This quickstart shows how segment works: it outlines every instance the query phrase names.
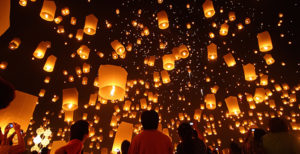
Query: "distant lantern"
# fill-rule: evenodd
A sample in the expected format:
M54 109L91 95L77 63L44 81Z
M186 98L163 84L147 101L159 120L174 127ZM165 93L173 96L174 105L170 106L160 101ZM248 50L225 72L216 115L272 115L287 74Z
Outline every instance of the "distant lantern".
M174 54L166 54L168 55L164 55L162 58L163 64L163 68L168 71L173 70L175 67L175 59L173 55Z
M255 71L255 67L254 65L249 63L250 64L244 65L243 66L244 74L246 82L247 81L251 81L256 80L257 76Z
M73 121L73 119L74 111L65 111L64 120L65 122L69 122L68 123Z
M83 66L83 73L89 73L90 71L90 64L84 63Z
M43 59L47 49L47 45L46 42L43 41L39 43L36 49L33 54L34 57L38 59Z
M24 7L27 5L27 0L19 0L19 4Z
M98 94L96 93L92 93L94 94L90 94L89 103L90 106L95 106L96 104Z
M131 107L131 101L130 100L126 100L124 104L123 109L125 111L129 111Z
M147 102L146 98L141 98L140 101L140 105L141 109L144 109L144 111L147 107Z
M9 44L9 46L8 46L10 50L14 50L18 49L21 43L21 42L20 38L13 38Z
M42 8L40 13L40 17L45 20L48 21L53 21L55 16L56 6L55 2L51 0L44 0Z
M194 120L197 120L199 123L201 119L202 110L200 109L195 109L194 114Z
M264 101L265 97L265 89L263 88L256 88L254 96L254 100L255 102L260 103Z
M150 32L148 27L144 27L143 32L145 36L147 36L151 33Z
M127 80L127 75L128 75L127 71L123 68L119 66L111 65L100 65L98 72L99 86L99 95L103 98L109 100L123 99L125 95L126 84Z
M163 10L157 13L157 17L159 29L167 29L169 27L169 23L168 18L166 11Z
M153 81L156 82L160 82L160 76L159 72L154 71L153 74Z
M91 14L87 16L86 15L84 29L84 33L88 35L95 35L97 27L98 19L95 15Z
M268 75L263 74L263 75L260 76L260 85L263 86L267 86L268 84Z
M54 21L56 24L62 23L60 22L63 20L62 16L59 16L55 18Z
M154 66L155 64L155 56L150 56L147 63L149 66Z
M78 20L74 17L71 17L70 24L72 25L76 25L77 21Z
M233 21L237 19L236 18L235 12L231 12L233 11L229 12L228 17L229 17L229 21Z
M225 23L221 25L219 33L221 36L226 36L228 34L229 26L229 25Z
M225 98L225 100L229 113L229 115L236 115L240 114L241 111L240 110L238 102L237 97L233 96L228 96L230 97Z
M220 87L216 85L211 88L211 92L214 94L216 94L219 88Z
M267 54L263 57L265 60L267 65L271 65L274 64L275 61L271 54Z
M205 96L205 100L204 100L206 104L206 108L210 110L214 110L216 107L216 99L214 94L208 94Z
M214 16L215 15L215 11L212 0L205 0L205 1L202 5L205 17L208 18L210 18Z
M70 14L70 11L68 7L64 7L61 11L61 14L64 16L66 16Z
M189 56L189 52L187 47L184 45L180 45L178 48L179 53L182 59L183 58L187 58Z
M178 47L174 47L172 50L172 53L175 59L176 60L180 60L182 58Z
M251 23L251 20L248 16L245 20L245 24L247 25Z
M258 41L259 49L261 52L267 52L273 49L273 47L271 37L268 31L263 31L265 32L258 33L257 36Z
M45 64L43 68L45 70L43 71L49 72L53 72L57 58L53 55L50 55L47 59Z
M129 52L133 51L132 50L132 44L130 43L126 46L126 50Z
M77 40L80 41L83 39L83 30L82 29L78 29L75 37L76 37Z
M162 82L165 84L169 83L170 81L169 73L165 70L163 70L159 73L161 74Z
M89 58L90 49L85 45L81 45L79 49L78 48L77 53L80 57L80 58L85 60Z
M223 56L224 60L228 67L232 67L236 65L236 63L235 59L231 53L229 53Z
M118 55L122 55L125 51L125 47L117 40L115 40L111 42L111 45L112 47Z
M207 52L208 60L215 60L217 57L217 45L213 43L211 43L211 44L207 46Z
M78 92L76 88L70 88L66 89L63 89L63 100L62 109L66 111L73 111L77 109L78 107Z

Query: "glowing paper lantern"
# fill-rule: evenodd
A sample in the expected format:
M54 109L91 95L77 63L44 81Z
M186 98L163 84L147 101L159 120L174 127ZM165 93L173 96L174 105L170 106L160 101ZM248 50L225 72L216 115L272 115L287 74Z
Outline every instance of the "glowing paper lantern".
M225 23L221 25L219 33L221 36L226 36L228 33L229 25Z
M112 47L118 55L122 55L125 51L125 47L117 40L115 40L111 42L111 45Z
M126 100L124 104L123 109L125 111L129 111L131 106L131 101L130 100Z
M187 47L184 45L180 45L178 48L179 53L182 59L183 58L187 58L189 56L189 52Z
M232 67L236 65L236 63L235 59L231 53L229 53L223 56L224 60L228 67Z
M260 77L260 85L264 86L268 85L268 75L266 75L262 74Z
M147 107L147 102L146 98L142 98L141 97L140 102L141 109L144 109L144 111Z
M210 110L214 110L216 107L216 99L214 94L208 94L205 96L205 100L204 100L206 104L206 108Z
M170 81L169 73L165 70L163 70L159 73L161 74L162 82L165 84L169 83Z
M216 94L219 88L220 87L216 85L211 88L211 93Z
M11 4L10 0L1 0L0 3L1 8L0 15L1 13L0 18L0 24L1 22L0 29L0 36L2 36L10 26L10 7L11 9L10 4Z
M85 45L81 45L79 49L78 48L77 53L80 57L80 58L85 60L89 58L90 49Z
M159 72L154 71L153 74L153 78L154 82L160 82L160 76Z
M11 42L9 44L9 46L8 46L10 50L14 50L18 49L20 44L21 44L21 42L20 38L13 38Z
M99 95L103 98L109 100L123 99L125 95L126 84L127 80L127 71L123 68L119 66L109 65L100 65L98 72L99 84Z
M73 121L73 117L74 111L65 111L64 121L70 123L68 122L72 122Z
M231 12L233 11L229 12L228 17L229 15L229 20L232 21L236 20L236 17L235 12Z
M150 56L147 62L148 65L150 66L154 66L155 64L155 56Z
M73 111L77 109L78 107L78 92L76 88L69 88L67 89L63 89L63 102L62 106L63 110L68 111Z
M115 117L114 114L111 119L110 126L113 127L117 126L118 119L116 115Z
M202 110L200 109L195 109L194 115L194 119L198 121L199 123L201 119Z
M174 47L172 50L172 53L175 59L176 60L180 60L181 59L181 55L179 51L179 48L178 47Z
M254 98L255 102L260 103L264 101L265 95L265 89L263 88L256 88Z
M267 54L264 56L265 62L266 60L267 65L272 65L275 61L271 54Z
M164 55L162 58L163 62L163 68L168 71L173 70L175 67L175 59L173 55L171 54L166 54L168 55Z
M207 50L208 60L215 60L217 57L217 48L216 44L212 43L211 44L207 46Z
M71 17L70 24L72 25L76 25L77 21L78 20L74 17Z
M244 74L246 82L247 81L251 81L256 80L257 76L255 71L255 67L254 65L249 63L250 64L244 65L243 66Z
M33 54L34 57L38 59L43 59L43 58L45 54L47 49L47 45L46 42L43 41L39 43L36 49Z
M91 14L87 16L86 15L84 29L84 33L88 35L95 35L96 32L98 19L95 15Z
M84 33L82 29L78 29L75 37L76 37L77 40L80 41L83 39L83 33Z
M98 94L96 93L92 94L90 94L89 105L91 106L95 106L96 104Z
M53 55L50 55L47 59L47 60L43 68L45 70L43 71L49 72L53 72L57 58Z
M240 110L238 103L237 97L233 96L228 96L230 97L225 98L225 100L229 113L229 115L236 115L240 114L241 111Z
M56 6L54 1L50 0L44 0L42 8L40 13L40 17L45 20L48 21L53 21L55 16Z
M267 52L273 49L273 47L271 37L268 31L263 31L265 32L258 33L257 36L258 41L259 49L261 52Z
M60 22L63 20L62 16L59 16L55 18L54 21L56 24L62 23Z
M168 18L166 11L163 10L157 13L157 17L159 29L167 29L169 27L169 23Z
M134 130L133 124L125 122L121 122L117 129L113 144L112 151L113 154L117 154L121 149L121 145L124 140L129 140L127 141L131 142L133 130Z
M212 0L205 0L205 1L202 5L205 17L208 18L210 18L214 16L215 14L215 12Z
M83 66L83 73L89 73L90 71L90 65L86 63L84 63Z

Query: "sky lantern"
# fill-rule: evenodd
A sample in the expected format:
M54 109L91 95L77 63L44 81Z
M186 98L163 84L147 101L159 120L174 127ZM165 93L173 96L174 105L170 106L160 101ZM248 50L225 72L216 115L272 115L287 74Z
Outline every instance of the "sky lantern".
M55 16L56 6L55 2L51 0L44 0L42 8L40 13L40 17L45 20L48 21L53 21Z
M76 88L70 88L66 89L63 89L63 100L62 109L66 111L73 111L77 109L78 107L78 92Z
M80 58L85 60L89 58L90 49L85 45L81 45L79 49L78 48L77 53L80 57Z
M120 150L121 152L121 145L124 140L129 140L127 141L131 142L133 131L134 129L133 124L122 121L118 127L118 129L117 129L113 144L112 150L112 154L117 154Z
M215 60L217 57L217 45L213 43L212 43L208 45L207 48L207 52L208 60Z
M157 13L157 17L159 29L162 29L163 30L168 28L169 26L168 16L166 12L166 11L163 10Z
M60 24L63 19L62 16L59 16L55 18L54 21L56 24Z
M240 114L241 111L240 110L238 103L237 97L233 96L228 96L230 97L225 98L225 100L229 113L229 115L236 115Z
M33 54L34 57L38 59L43 59L47 49L47 45L46 42L43 41L39 43L36 49Z
M206 94L205 99L206 100L204 100L206 104L206 108L210 110L214 110L216 107L216 99L214 94Z
M148 65L150 66L154 66L155 64L155 56L150 56L147 62Z
M164 70L163 70L159 73L161 74L162 81L165 85L166 84L170 82L170 77L168 71Z
M256 88L254 96L254 100L255 102L260 103L264 101L265 97L265 89L263 88Z
M125 111L129 111L131 106L131 101L130 100L126 100L124 104L123 109Z
M251 109L255 109L256 107L255 103L256 102L252 101L247 102L249 103L249 108Z
M176 60L180 60L181 58L180 51L179 53L179 48L178 47L174 47L172 50L172 53L175 59Z
M68 7L65 7L61 9L61 14L64 16L66 16L70 14L70 11Z
M236 63L235 59L231 53L229 53L223 56L224 60L228 67L232 67L236 65Z
M205 0L205 1L202 5L202 6L204 13L204 14L206 18L210 18L214 16L215 15L215 11L212 0Z
M144 27L143 32L145 36L147 36L151 33L150 32L148 27Z
M229 21L233 21L237 19L236 18L235 12L231 11L230 11L228 15L229 19Z
M225 23L221 25L219 33L221 36L226 36L228 34L229 26L229 25Z
M115 40L111 42L111 45L112 47L118 55L123 55L121 54L125 53L125 47L117 40Z
M123 68L119 66L111 65L100 65L98 72L99 86L99 95L103 98L109 100L123 99L125 95L126 84L127 80L127 75L128 75L127 71Z
M76 37L77 40L80 41L83 39L83 33L84 33L82 29L78 29L75 37Z
M216 94L219 88L219 86L217 85L213 86L211 89L211 93Z
M21 43L21 42L20 38L13 38L9 44L9 46L8 46L10 50L14 50L18 49Z
M273 49L273 47L271 37L268 31L263 31L265 32L258 33L257 36L258 41L259 49L261 52L267 52Z
M178 48L179 53L182 59L183 57L184 59L188 57L189 56L189 52L187 47L184 45L180 45Z
M74 111L65 111L64 117L64 121L68 123L72 122L73 120Z
M43 68L45 70L43 71L49 72L53 72L57 58L53 55L50 55L47 59L45 64Z
M84 63L83 66L83 73L89 73L90 71L90 64Z
M153 74L153 81L156 82L160 82L160 76L159 72L154 71Z
M274 64L275 61L271 54L267 54L262 58L264 58L267 64L267 65L271 65Z
M260 85L263 86L267 86L268 84L268 75L262 74L261 73L260 80Z
M198 121L199 123L201 119L202 110L200 109L195 109L194 114L194 119Z
M88 35L95 35L97 27L98 19L94 14L91 14L87 16L86 15L84 29L84 33Z
M257 76L255 70L255 66L253 64L249 63L250 64L243 65L244 74L246 82L247 81L252 81L256 80Z
M162 58L163 62L163 68L168 71L173 70L175 67L175 59L173 55L174 54L166 54L168 55L164 55Z
M95 106L96 104L97 99L98 95L97 93L92 93L94 94L90 94L89 103L90 106Z
M76 17L71 17L70 24L72 25L76 25L77 21Z
M141 98L140 101L140 105L141 109L144 109L144 111L147 107L147 102L146 98Z

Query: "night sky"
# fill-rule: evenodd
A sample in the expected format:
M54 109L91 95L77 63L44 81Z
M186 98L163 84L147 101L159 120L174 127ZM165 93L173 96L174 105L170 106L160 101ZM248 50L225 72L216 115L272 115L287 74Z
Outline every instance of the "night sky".
M204 132L206 127L214 125L217 133L206 136L207 144L216 147L223 148L228 147L231 139L237 142L244 136L235 125L236 121L252 121L259 127L266 128L266 113L276 113L282 107L283 116L288 120L292 112L296 113L296 122L299 122L299 92L296 93L297 100L292 107L281 103L290 99L280 97L283 93L274 91L274 84L280 84L287 83L290 88L287 93L291 94L299 84L300 74L299 31L299 8L300 2L296 0L283 1L265 0L213 0L216 13L213 17L208 19L204 17L202 6L204 0L164 0L161 5L155 0L112 0L108 1L92 0L56 0L56 16L62 16L64 20L59 24L46 21L39 16L43 0L29 1L26 7L20 6L17 0L12 0L11 13L11 27L0 38L0 63L4 61L8 63L7 69L0 69L0 75L12 83L18 90L38 96L40 89L46 89L45 97L40 97L33 116L34 123L31 127L32 131L28 130L26 139L36 135L35 130L44 124L54 132L52 140L59 140L63 138L55 135L59 128L63 129L70 126L64 121L61 111L62 99L62 89L77 87L79 94L79 106L74 115L74 121L81 119L83 113L88 113L88 120L92 122L94 115L100 116L100 122L94 125L96 132L95 136L103 135L103 141L95 140L93 148L89 148L90 140L85 145L85 151L99 152L95 145L99 142L101 147L112 148L113 140L108 135L111 128L109 124L117 104L122 111L117 115L122 115L127 112L122 110L124 102L120 102L101 104L101 109L97 110L93 107L84 108L84 104L88 104L90 94L97 92L98 88L93 85L94 80L97 75L99 64L111 64L121 66L128 71L128 80L143 80L150 83L150 89L145 89L144 85L138 84L129 90L127 99L133 100L132 105L139 104L139 98L147 98L143 95L146 90L159 94L158 103L153 105L152 109L159 106L163 129L171 125L171 119L178 121L178 113L185 113L193 120L194 110L204 103L205 94L210 94L210 88L216 84L220 87L216 95L216 101L223 105L213 110L203 109L202 116L213 116L215 121L206 121L202 119L199 125L200 130ZM190 54L188 58L176 61L174 70L169 71L171 82L154 88L153 72L163 70L162 63L162 55L171 54L173 48L182 44L188 46ZM244 93L249 93L253 95L257 86L272 90L274 94L268 98L276 101L276 108L272 109L264 103L256 104L253 116L248 116L249 106ZM265 54L259 51L256 34L268 30L272 38L273 50L269 51L275 60L274 64L268 66L263 58ZM98 19L98 26L96 35L84 35L83 40L79 42L75 37L77 29L84 28L85 15L94 14ZM245 81L242 65L249 63L255 64L256 74L262 73L269 75L269 84L265 86L259 86L259 76L254 82ZM243 96L239 100L239 104L242 114L238 117L226 118L227 108L224 99L229 96L238 96L239 93ZM110 44L113 40L118 40L125 46L132 42L133 46L132 52L127 52L125 59L113 60L112 55L113 49ZM33 53L40 41L51 41L51 48L47 50L45 57L41 60L33 58ZM170 25L168 29L164 30L159 29L156 18L156 13L164 9L167 13ZM219 36L219 27L227 20L229 11L234 11L236 15L236 21L228 21L229 31L228 36ZM53 73L48 73L42 70L48 55L55 55L57 59ZM208 61L206 47L212 42L218 46L218 59L213 61ZM83 60L76 54L76 50L83 44L88 46L91 50L88 60ZM76 74L75 67L82 67L83 63L91 64L91 72L80 76ZM223 56L230 52L235 57L237 64L230 68L225 64ZM130 23L134 20L150 29L150 35L146 36L140 35L143 29L135 27ZM15 37L19 37L21 41L20 47L13 51L8 48L8 44ZM142 110L138 110L136 118L123 117L119 122L124 121L137 124ZM150 56L156 56L155 66L151 67L144 64L144 59ZM175 124L173 130L169 129L170 135L174 144L179 142ZM74 76L75 82L68 82L68 76L63 75L63 70L67 70L69 75ZM65 16L60 14L63 7L68 7L71 15ZM64 26L65 33L59 35L56 31L59 25ZM77 25L70 25L70 17L77 17ZM159 42L168 43L165 49L159 49ZM81 83L83 77L88 77L88 85L82 85ZM262 114L264 124L260 124L257 114ZM50 83L46 84L44 80L47 75L51 78ZM60 98L55 102L50 101L55 94ZM243 23L244 29L238 30L237 23ZM244 22L247 17L251 19L251 23L247 25ZM208 37L210 32L215 33L215 38ZM142 39L141 45L137 44L138 37ZM222 139L222 144L218 146L217 139ZM43 117L47 119L51 123L45 124ZM104 57L99 57L98 52L103 52ZM216 22L217 28L212 27L212 22ZM187 23L191 24L191 29L186 28ZM68 133L66 133L64 140L68 140ZM112 24L111 28L107 28L107 23ZM140 94L136 94L136 89L140 89ZM73 39L67 36L72 33ZM278 17L281 12L284 17ZM209 76L210 82L205 81ZM179 101L179 97L186 98ZM116 13L117 8L121 13ZM101 127L103 132L98 132ZM71 57L72 53L76 57ZM234 129L229 129L230 125ZM281 19L282 23L278 26ZM271 83L272 78L275 82ZM44 114L49 111L48 115Z

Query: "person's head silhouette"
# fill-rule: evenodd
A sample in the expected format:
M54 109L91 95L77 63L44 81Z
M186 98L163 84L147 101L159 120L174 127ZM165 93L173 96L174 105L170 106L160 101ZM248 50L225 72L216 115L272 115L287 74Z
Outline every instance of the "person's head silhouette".
M270 132L274 133L281 132L287 132L288 130L288 124L282 119L277 117L275 118L271 118L269 121L269 126Z
M194 137L194 131L192 127L191 127L189 123L181 123L179 127L178 128L178 133L180 137L183 141L190 140Z
M76 139L80 140L84 142L88 137L89 131L89 126L88 122L87 122L83 120L78 120L80 121L74 122L76 123L71 126L71 136L70 140Z
M121 145L121 150L122 154L127 154L130 146L130 142L128 140L124 140Z
M15 91L12 85L11 84L0 77L0 109L6 108L15 97Z
M151 111L144 111L141 116L141 122L144 130L154 130L158 128L159 118L158 113L153 110L149 110Z

